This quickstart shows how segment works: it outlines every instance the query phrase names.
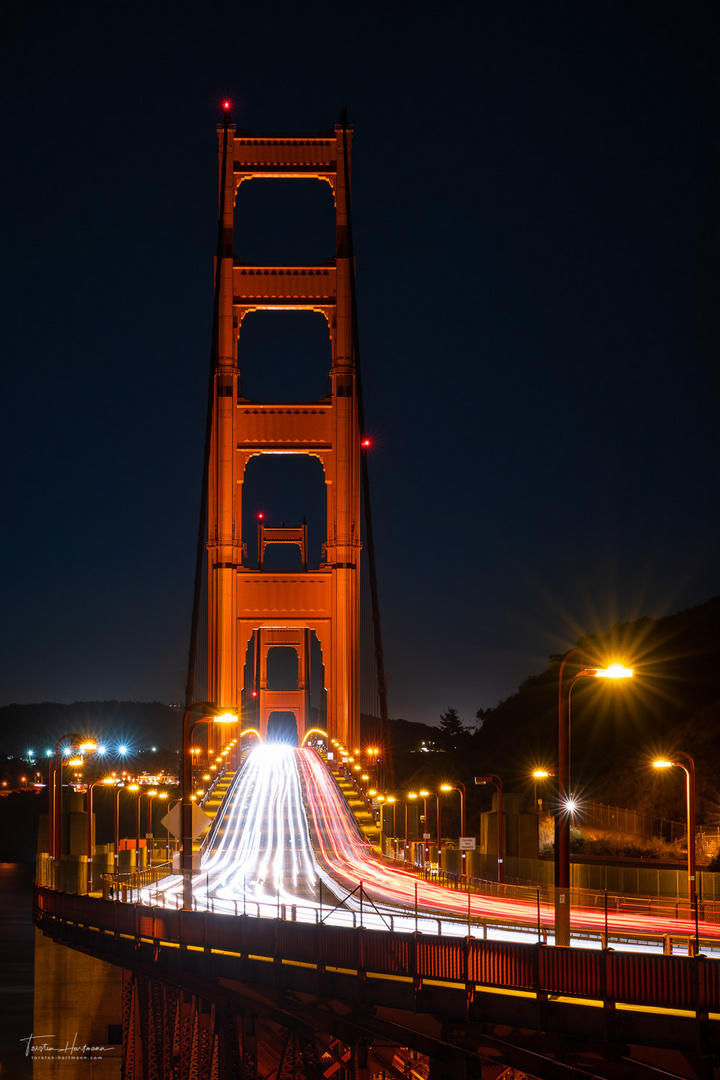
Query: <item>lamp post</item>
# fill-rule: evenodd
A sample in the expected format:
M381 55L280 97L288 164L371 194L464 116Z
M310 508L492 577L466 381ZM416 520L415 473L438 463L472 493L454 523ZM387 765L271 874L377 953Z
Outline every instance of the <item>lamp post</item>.
M550 772L543 769L538 769L533 771L532 776L534 780L534 801L533 812L539 812L539 807L537 795L538 780L543 780L555 776L554 772Z
M195 702L188 707L183 715L182 742L182 846L181 864L183 879L183 908L188 909L192 906L192 806L191 792L193 788L192 779L192 760L189 750L189 742L192 731L199 723L216 722L237 722L237 715L229 713L223 714L213 702ZM201 708L208 713L191 723L190 715L196 708Z
M113 849L114 855L114 866L116 874L119 872L119 795L124 786L123 782L117 783L113 777L104 782L115 784L114 793L114 815L113 819L114 823L114 845Z
M94 851L92 840L93 794L93 788L99 784L107 785L116 783L113 777L109 778L105 777L87 783L87 795L86 808L87 812L86 843L86 853L89 865L91 861Z
M576 647L564 655L559 670L558 715L558 803L555 816L555 945L568 947L570 943L570 811L571 792L570 787L570 700L572 689L580 677L604 678L613 680L633 677L633 670L614 663L606 668L584 667L564 682L564 668L569 658L582 650Z
M677 751L674 756L680 760L658 760L653 763L655 768L665 768L678 767L684 770L686 777L686 802L687 824L688 862L688 895L691 918L696 901L696 863L695 840L695 770L693 758L685 752Z
M420 797L423 798L423 856L424 866L426 870L429 862L429 843L430 835L428 827L427 812L428 798L431 793L424 789L419 792Z
M396 813L397 799L392 796L388 796L386 801L392 805L393 815L393 837L394 855L396 862L398 857L398 845L396 823Z
M437 837L437 849L438 871L442 870L441 861L442 840L441 825L441 815L440 792L435 792L436 802L436 815Z
M69 733L64 735L57 740L54 753L51 758L49 772L49 816L48 843L50 856L56 859L61 859L62 815L62 775L63 755L60 749L62 742L70 740L69 752L74 753L82 752L96 748L96 743L92 740L83 740L82 736L76 733Z
M139 785L135 783L125 784L124 790L136 794L136 829L135 833L136 839L136 847L135 845L136 859L135 865L138 869L139 855L139 843L140 821L140 800L141 794Z
M461 820L460 827L460 833L463 838L466 836L466 810L465 812L466 796L465 787L463 783L459 781L455 784L446 784L441 786L441 791L457 791L460 795ZM466 881L466 852L463 848L461 851L461 872L462 880Z
M405 805L405 830L404 853L404 863L407 864L408 860L408 856L407 854L409 846L409 801ZM407 794L407 800L415 800L419 797L414 791Z

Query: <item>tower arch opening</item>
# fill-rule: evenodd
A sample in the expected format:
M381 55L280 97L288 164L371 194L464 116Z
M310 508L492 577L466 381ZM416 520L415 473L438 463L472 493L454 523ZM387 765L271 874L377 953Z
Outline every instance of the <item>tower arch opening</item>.
M273 711L268 718L267 737L266 742L286 743L295 747L299 744L297 720L295 713L287 711Z
M329 183L313 179L268 177L262 178L253 177L243 181L238 188L235 206L235 253L239 261L260 266L280 265L293 266L318 264L334 258L336 242L333 192Z
M326 317L321 312L284 310L279 312L258 309L245 315L240 330L239 344L241 352L242 391L245 398L252 401L295 403L309 403L323 399L329 392L329 373L332 361L330 333Z
M325 542L327 529L327 497L323 465L317 457L306 454L282 453L267 453L254 456L248 461L243 484L243 536L247 545L247 565L258 566L258 521L273 527L300 526L305 519L307 525L308 569L318 569L322 560L322 546ZM296 545L290 544L277 544L267 548L262 560L275 572L292 572L298 569Z

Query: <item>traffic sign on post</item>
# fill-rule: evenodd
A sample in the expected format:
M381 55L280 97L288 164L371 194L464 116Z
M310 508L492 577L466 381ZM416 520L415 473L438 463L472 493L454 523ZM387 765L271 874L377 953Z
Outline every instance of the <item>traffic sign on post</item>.
M159 823L177 839L182 839L182 803L177 803ZM193 802L192 807L192 821L191 836L194 840L210 825L213 819Z

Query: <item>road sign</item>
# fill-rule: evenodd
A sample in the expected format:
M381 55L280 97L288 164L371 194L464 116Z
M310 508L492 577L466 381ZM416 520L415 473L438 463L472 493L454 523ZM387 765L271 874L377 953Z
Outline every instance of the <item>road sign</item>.
M423 840L425 840L426 841L431 839L431 834L429 833L423 833Z
M459 837L459 849L462 851L474 851L476 848L476 837Z
M182 803L177 803L165 816L159 823L178 839L182 839ZM213 819L193 802L192 807L192 817L191 838L195 839L210 825Z

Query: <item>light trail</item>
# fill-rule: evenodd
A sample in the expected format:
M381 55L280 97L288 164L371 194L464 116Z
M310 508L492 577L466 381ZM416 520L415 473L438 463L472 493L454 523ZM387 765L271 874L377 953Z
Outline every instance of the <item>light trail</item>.
M537 933L538 917L537 902L450 890L397 867L387 867L376 859L342 793L315 751L272 742L253 748L236 778L212 828L210 842L193 883L194 902L200 909L210 905L213 911L276 917L290 907L297 921L327 919L333 907L332 922L356 926L359 913L363 926L448 934L487 933L488 937L522 941ZM693 920L660 918L610 911L606 924L611 935L695 937ZM605 910L572 909L572 930L600 935L605 929ZM182 881L176 874L141 894L146 903L159 896L172 906L181 906ZM545 902L540 909L541 922L551 942L555 910ZM700 936L720 938L720 926L701 922ZM496 924L486 930L483 923Z

